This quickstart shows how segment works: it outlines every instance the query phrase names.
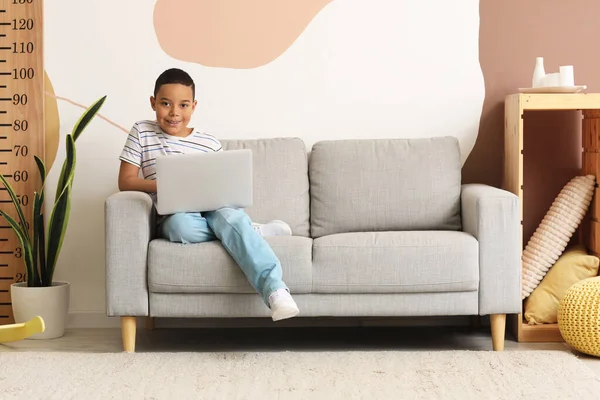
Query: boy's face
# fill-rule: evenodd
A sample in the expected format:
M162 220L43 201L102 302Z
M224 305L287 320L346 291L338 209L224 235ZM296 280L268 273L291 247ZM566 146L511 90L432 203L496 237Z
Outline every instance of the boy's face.
M161 86L156 96L156 98L152 96L151 101L152 108L156 113L157 122L165 133L175 136L188 136L191 130L187 127L197 103L193 98L192 88L181 84L166 84Z

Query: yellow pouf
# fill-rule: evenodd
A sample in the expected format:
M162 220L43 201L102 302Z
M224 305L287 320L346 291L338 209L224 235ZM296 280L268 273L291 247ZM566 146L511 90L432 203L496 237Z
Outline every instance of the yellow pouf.
M600 356L600 277L588 278L576 283L570 287L559 305L558 314L558 325L561 333L565 341L579 351L583 353L596 356Z

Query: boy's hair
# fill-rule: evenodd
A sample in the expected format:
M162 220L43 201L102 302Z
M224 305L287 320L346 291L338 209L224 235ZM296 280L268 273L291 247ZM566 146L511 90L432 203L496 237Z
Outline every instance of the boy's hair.
M174 68L166 70L160 74L156 81L154 91L154 96L155 98L161 86L167 84L181 84L192 88L193 100L195 99L195 85L193 80L188 73L180 69Z

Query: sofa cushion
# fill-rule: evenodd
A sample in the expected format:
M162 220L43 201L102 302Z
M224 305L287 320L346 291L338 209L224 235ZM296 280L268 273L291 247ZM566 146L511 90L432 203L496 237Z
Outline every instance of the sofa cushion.
M311 197L311 237L316 238L326 235L345 232L415 230L460 230L461 159L458 141L455 137L438 137L425 139L387 139L320 141L313 146L309 162L309 170Z
M298 138L274 138L270 139L246 140L220 140L225 150L246 149L251 149L253 156L253 205L245 210L254 222L267 222L273 219L283 220L289 224L295 236L309 236L309 193L307 152L304 142Z
M374 232L338 234L325 236L314 240L313 259L313 283L312 292L317 293L406 293L462 291L477 291L479 282L478 243L474 237L464 232L450 231L408 231L406 232Z
M150 292L159 293L256 293L239 267L218 240L195 244L181 244L162 239L156 239L150 242L148 260L148 283ZM282 264L284 281L293 293L310 293L312 277L311 261L312 257L312 239L298 236L279 236L265 238Z

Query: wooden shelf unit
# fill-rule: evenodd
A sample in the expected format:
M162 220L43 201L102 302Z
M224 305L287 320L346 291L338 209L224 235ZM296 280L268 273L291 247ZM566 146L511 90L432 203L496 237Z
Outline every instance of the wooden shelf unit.
M582 175L592 174L598 179L600 172L600 93L578 93L576 94L513 94L505 96L505 147L503 188L519 196L520 202L520 219L523 224L523 149L524 137L523 124L524 111L545 110L577 110L582 111ZM519 342L555 342L564 341L557 324L528 325L521 313L508 319L508 325ZM593 201L587 216L580 230L582 239L591 253L600 257L600 200L598 194L598 184L596 184ZM521 229L521 242L523 243L523 229Z

